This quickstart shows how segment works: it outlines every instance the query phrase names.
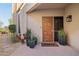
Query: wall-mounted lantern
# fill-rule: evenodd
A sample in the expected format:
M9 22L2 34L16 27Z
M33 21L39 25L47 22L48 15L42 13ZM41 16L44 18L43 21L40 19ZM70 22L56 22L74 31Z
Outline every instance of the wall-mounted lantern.
M71 22L72 20L72 15L68 15L66 18L66 22Z

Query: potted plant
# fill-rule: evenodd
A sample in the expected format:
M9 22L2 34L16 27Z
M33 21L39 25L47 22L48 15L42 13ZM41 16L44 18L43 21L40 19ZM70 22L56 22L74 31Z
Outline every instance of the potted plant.
M27 29L26 37L27 35L26 43L28 47L30 45L28 44L31 39L31 30L29 29Z
M67 36L63 29L62 29L58 31L58 42L62 45L67 45Z
M26 42L27 46L31 47L29 48L34 48L37 43L37 37L33 36L32 37L32 33L30 29L27 29L26 37L27 36Z
M30 48L34 48L35 46L35 41L31 39L32 40L28 40L28 44Z
M26 32L27 38L27 39L31 39L31 30L29 29L27 29L27 34Z
M37 44L37 37L33 36L32 39L28 40L28 43L30 48L34 48Z
M33 38L31 38L35 41L35 45L37 45L37 39L38 41L37 37L33 36Z

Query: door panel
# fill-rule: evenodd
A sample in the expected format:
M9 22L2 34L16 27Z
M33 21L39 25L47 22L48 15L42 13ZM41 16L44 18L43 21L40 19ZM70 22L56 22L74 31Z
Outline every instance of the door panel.
M43 34L43 42L53 42L54 41L53 37L54 39L54 31L53 33L54 29L53 22L53 17L44 17L42 18L42 22Z
M62 29L64 29L63 18L63 16L55 16L54 19L54 37L55 35L54 40L57 41L58 41L58 31Z

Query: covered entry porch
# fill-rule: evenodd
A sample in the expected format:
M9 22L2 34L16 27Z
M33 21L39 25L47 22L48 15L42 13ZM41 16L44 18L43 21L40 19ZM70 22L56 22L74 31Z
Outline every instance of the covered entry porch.
M28 28L32 30L33 34L37 36L39 40L38 41L40 44L41 42L43 46L44 44L53 45L51 44L55 43L55 41L58 41L57 38L56 34L57 35L56 31L57 32L62 29L64 30L64 18L65 14L64 16L65 11L66 10L64 10L67 5L70 5L65 3L66 4L59 4L61 3L58 4L54 3L56 4L50 3L42 3L38 5L34 8L33 8L27 12L28 18L27 16L28 20L27 18L28 22Z

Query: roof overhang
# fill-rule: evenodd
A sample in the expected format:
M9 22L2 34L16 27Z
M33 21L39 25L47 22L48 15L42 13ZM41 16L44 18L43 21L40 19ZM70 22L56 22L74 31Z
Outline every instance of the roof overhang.
M68 3L37 3L37 4L33 6L30 10L27 11L27 13L29 13L33 11L38 10L51 9L59 9L57 8L62 9L63 9L68 5L70 4Z

